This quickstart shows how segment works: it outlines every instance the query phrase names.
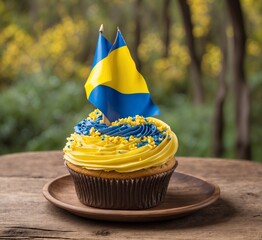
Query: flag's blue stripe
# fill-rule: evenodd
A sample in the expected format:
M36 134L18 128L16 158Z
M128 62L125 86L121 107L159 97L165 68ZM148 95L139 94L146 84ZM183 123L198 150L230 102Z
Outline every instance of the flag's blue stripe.
M94 69L93 68L96 64L107 56L112 46L112 45L100 32L99 34L98 41L97 43L95 55L93 61L92 68L90 69Z
M150 96L150 94L146 93L124 94L117 91L107 86L100 85L94 88L89 97L89 101L102 111L105 115L111 122L121 118L130 116L141 115L145 117L152 116L160 114L158 107L154 104Z
M115 41L112 46L110 52L112 52L114 50L123 46L126 46L126 43L120 31L117 31L117 35Z

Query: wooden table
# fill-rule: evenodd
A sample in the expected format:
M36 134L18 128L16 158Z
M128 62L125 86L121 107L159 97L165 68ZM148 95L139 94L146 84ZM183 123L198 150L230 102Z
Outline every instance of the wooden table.
M22 153L0 156L0 239L151 239L246 239L262 239L262 164L247 161L212 159L178 157L179 164L177 171L203 177L219 185L221 189L221 198L212 205L188 216L178 219L161 222L147 223L122 223L91 220L75 216L54 206L45 199L42 194L42 188L45 183L58 176L67 173L62 161L62 152L58 151Z

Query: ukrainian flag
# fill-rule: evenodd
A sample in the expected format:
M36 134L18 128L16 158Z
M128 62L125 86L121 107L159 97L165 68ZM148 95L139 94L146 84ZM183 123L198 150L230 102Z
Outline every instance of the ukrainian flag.
M101 32L99 34L96 50L92 67L90 74L85 84L85 88L88 100L104 114L111 122L121 118L130 116L141 115L145 117L150 116L158 115L160 112L157 106L153 103L145 80L141 74L137 70L128 48L121 33L118 28L116 39L113 45L103 36Z

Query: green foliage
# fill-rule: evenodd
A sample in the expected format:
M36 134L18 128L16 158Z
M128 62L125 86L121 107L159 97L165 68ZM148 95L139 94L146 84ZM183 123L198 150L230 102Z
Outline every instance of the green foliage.
M211 138L212 124L212 110L211 106L206 105L202 106L194 106L185 96L181 95L177 95L172 99L173 105L172 107L167 107L161 106L161 114L160 118L170 125L171 129L175 132L178 137L179 141L179 149L177 155L180 156L211 156L211 142L208 140Z
M84 118L91 109L85 98L84 90L81 83L74 81L70 81L64 82L55 77L48 77L39 75L28 79L23 79L17 84L2 92L0 96L0 124L1 128L0 141L0 153L14 152L16 151L35 150L61 149L66 140L66 138L73 130L74 124Z

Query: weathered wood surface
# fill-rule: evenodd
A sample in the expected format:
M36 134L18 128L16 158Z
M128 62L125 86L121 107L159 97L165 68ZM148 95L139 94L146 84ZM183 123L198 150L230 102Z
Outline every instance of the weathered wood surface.
M262 239L262 164L245 161L213 159L189 158L179 157L178 171L202 177L218 184L221 189L221 198L214 204L191 215L178 219L161 222L149 223L121 223L90 220L75 216L54 206L45 199L42 194L42 188L45 183L58 176L67 173L62 161L62 152L58 151L27 153L5 155L0 157L0 239L151 239L253 239Z

